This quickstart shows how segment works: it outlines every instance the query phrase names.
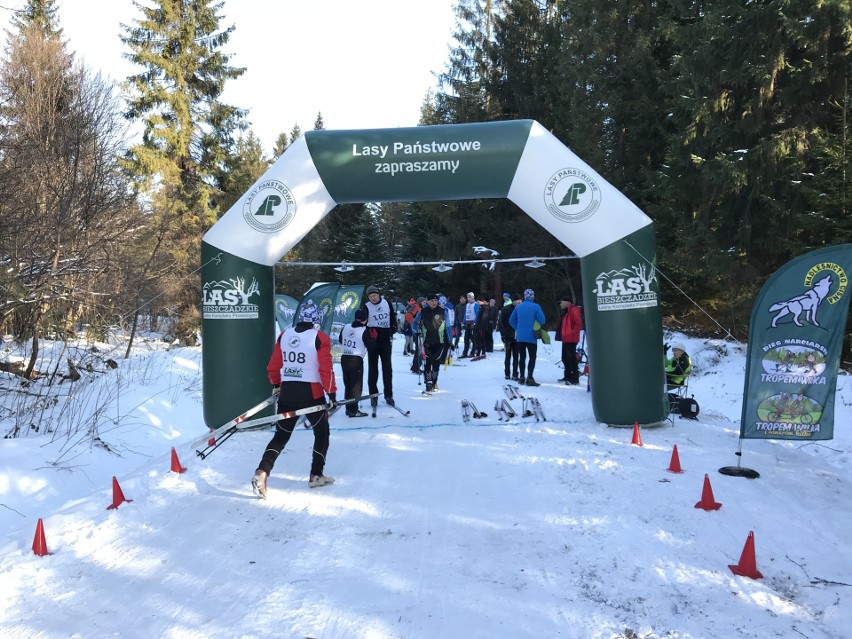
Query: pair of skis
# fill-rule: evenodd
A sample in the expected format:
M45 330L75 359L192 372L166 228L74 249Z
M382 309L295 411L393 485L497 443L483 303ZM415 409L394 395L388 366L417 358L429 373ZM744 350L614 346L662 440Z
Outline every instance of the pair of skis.
M487 413L479 411L478 409L472 401L463 398L461 401L463 421L468 422L471 417L471 412L473 417L478 419L487 417Z
M193 447L197 446L206 441L207 445L204 449L196 450L196 454L202 459L204 459L237 432L248 430L283 419L306 416L310 414L328 410L330 415L341 405L358 402L363 400L377 398L379 394L373 394L347 400L340 400L334 403L317 405L260 418L252 419L247 419L275 403L278 399L278 391L274 394L227 423L213 430L206 436L193 443ZM305 422L305 427L310 428L309 422Z
M522 417L535 417L537 421L547 421L538 398L525 396L516 385L505 385L504 390L509 400L521 398L523 400L522 407Z
M523 416L526 417L534 416L537 422L540 421L547 421L539 400L535 397L529 397L524 399L523 410Z
M495 410L500 416L499 421L503 421L505 417L505 421L509 421L517 415L507 400L503 399L504 400L497 400L495 404Z
M399 407L395 404L387 404L392 408L398 411L404 416L408 417L410 414L410 410L406 410ZM378 401L374 404L372 404L372 409L371 416L376 419L377 415Z
M523 399L526 397L520 392L520 388L518 386L510 385L504 385L504 391L510 401L511 400L519 398Z

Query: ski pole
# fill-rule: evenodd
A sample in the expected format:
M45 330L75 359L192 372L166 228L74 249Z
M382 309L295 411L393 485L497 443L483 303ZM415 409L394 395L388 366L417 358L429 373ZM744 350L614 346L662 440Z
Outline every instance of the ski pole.
M223 425L211 431L205 438L201 438L192 444L194 446L200 445L206 439L211 440L225 432L231 428L243 422L248 418L274 403L278 398L279 391L277 389L273 394L261 402L246 411L237 417L229 421Z
M251 413L251 410L214 431L205 437L208 442L208 446L201 450L196 450L196 454L203 459L205 458L235 433L240 430L248 430L260 425L271 423L284 419L306 415L331 409L336 405L343 405L379 396L379 393L346 400L341 400L333 404L322 404L246 421L245 417ZM205 440L203 439L194 443L193 446L197 446Z

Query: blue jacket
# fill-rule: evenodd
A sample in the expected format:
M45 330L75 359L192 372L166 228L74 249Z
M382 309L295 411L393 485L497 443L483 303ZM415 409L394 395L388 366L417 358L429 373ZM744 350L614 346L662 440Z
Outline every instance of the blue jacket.
M540 305L530 300L525 300L516 306L509 319L510 325L516 330L516 342L535 343L536 339L533 333L533 326L536 319L543 326L545 322L545 317Z

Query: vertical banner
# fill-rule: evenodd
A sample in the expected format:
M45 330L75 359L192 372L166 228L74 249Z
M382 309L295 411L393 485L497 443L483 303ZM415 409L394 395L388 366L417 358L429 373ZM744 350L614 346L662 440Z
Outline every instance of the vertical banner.
M848 275L852 269L852 244L845 244L814 251L794 259L782 267L764 284L753 306L750 321L741 428L741 439L829 440L833 438L835 390L849 305Z
M595 416L599 421L615 426L647 425L660 423L664 418L665 379L663 361L663 341L654 234L650 225L609 246L581 259L584 311L587 333L592 401Z
M327 334L331 332L335 302L340 285L336 282L328 283L315 283L312 287L303 297L296 310L296 318L304 305L315 305L319 310L319 320L315 323L319 325L320 329Z
M293 297L286 295L275 295L275 316L280 332L292 326L295 322L295 315L299 302Z
M201 269L203 334L202 365L205 400L204 405L205 423L211 427L218 427L269 396L271 389L265 368L275 342L273 299L269 292L273 290L273 268L248 261L202 242L202 265ZM239 344L240 348L231 348L232 344Z
M347 286L341 285L338 291L333 309L331 327L329 333L331 340L333 361L339 362L342 354L342 347L339 341L339 336L344 326L353 322L355 314L362 304L365 285L353 285Z

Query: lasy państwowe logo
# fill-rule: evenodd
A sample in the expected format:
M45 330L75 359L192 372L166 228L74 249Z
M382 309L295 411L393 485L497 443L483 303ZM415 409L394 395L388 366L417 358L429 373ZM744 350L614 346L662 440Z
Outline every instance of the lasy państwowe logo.
M294 195L285 184L277 180L270 179L262 181L254 186L247 194L243 204L243 216L247 223L255 230L266 233L275 233L286 227L294 219L296 212L296 203Z

